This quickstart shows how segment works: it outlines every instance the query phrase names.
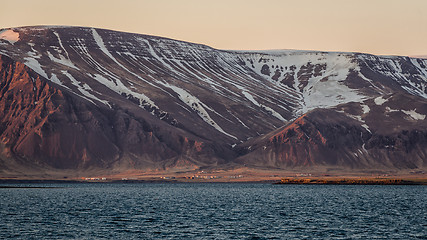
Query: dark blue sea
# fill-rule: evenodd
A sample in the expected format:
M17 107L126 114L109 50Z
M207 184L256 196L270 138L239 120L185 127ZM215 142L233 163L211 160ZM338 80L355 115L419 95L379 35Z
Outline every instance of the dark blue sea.
M427 239L427 186L398 186L284 185L236 183L230 184L211 183L207 184L177 183L95 184L8 184L8 186L57 187L59 188L0 188L0 239Z

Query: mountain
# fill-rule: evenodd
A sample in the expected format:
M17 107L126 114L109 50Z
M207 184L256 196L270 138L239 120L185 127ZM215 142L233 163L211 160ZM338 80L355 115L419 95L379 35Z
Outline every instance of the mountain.
M175 171L191 170L206 167L218 168L243 166L282 169L342 169L403 171L426 168L427 131L426 127L427 59L393 56L375 56L370 54L284 50L270 51L224 51L201 45L152 36L81 27L38 26L4 29L0 31L0 78L0 133L1 139L0 170L4 174L41 174L47 171L78 172L98 171L121 172L132 170Z

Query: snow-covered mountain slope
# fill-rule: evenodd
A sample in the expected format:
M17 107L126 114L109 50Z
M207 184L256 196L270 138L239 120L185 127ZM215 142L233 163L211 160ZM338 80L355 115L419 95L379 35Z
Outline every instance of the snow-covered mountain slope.
M363 54L292 51L237 52L216 50L206 46L150 36L87 28L41 27L28 27L1 31L6 37L11 35L12 43L7 40L1 41L0 52L24 63L38 73L91 102L112 107L118 98L127 98L159 118L206 137L221 134L226 142L239 142L274 129L310 110L320 107L329 107L347 102L364 100L368 98L395 91L404 91L426 97L427 60L398 57L381 57Z
M263 135L292 122L310 111L321 108L333 108L337 105L354 102L360 103L383 96L398 93L427 98L427 59L392 56L377 56L366 54L283 50L273 51L227 51L214 49L208 46L152 36L89 28L40 26L0 30L0 55L5 55L17 62L23 63L42 78L46 79L62 92L66 92L98 109L120 110L135 116L151 115L150 123L158 121L197 139L230 147Z

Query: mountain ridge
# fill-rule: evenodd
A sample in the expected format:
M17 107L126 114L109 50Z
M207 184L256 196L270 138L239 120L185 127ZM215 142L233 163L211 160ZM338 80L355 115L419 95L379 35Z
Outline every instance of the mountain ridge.
M187 40L183 40L175 39L171 37L163 36L159 36L151 34L145 33L136 33L125 31L109 29L99 28L101 27L95 27L64 25L31 25L27 26L23 26L9 27L1 28L0 32L5 30L34 29L40 28L41 29L50 29L75 28L88 29L107 30L112 32L129 34L145 36L149 37L165 39L184 43L204 46L215 50L228 52L243 53L253 53L270 54L274 54L278 55L282 52L320 53L330 53L353 54L358 54L369 55L388 58L400 57L419 58L423 59L427 58L427 55L420 54L418 55L407 55L385 54L376 54L368 52L348 51L327 51L321 50L299 49L285 49L287 48L279 49L242 49L238 50L232 49L225 49L217 48L201 43L192 42Z

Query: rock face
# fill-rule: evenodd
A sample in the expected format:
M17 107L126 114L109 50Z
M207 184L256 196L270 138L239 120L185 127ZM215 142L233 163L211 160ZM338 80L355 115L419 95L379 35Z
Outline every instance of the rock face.
M297 51L257 51L250 52L217 50L207 46L151 36L88 28L66 27L25 27L0 30L0 92L0 132L1 138L0 171L56 169L85 171L89 169L106 169L119 172L135 169L193 169L201 167L220 167L228 164L289 169L318 167L364 169L387 169L394 170L426 168L427 60L407 57L382 57L365 54Z
M312 169L320 166L331 169L354 169L387 170L425 168L427 152L427 123L425 119L427 112L427 100L420 98L406 95L396 94L388 96L385 101L380 97L373 100L368 100L364 102L343 104L331 109L316 109L298 118L290 124L264 136L254 139L241 145L241 151L247 153L237 159L241 163L262 167L268 166L278 168L302 168Z
M152 116L148 114L136 116L126 110L117 107L112 109L104 107L99 107L67 91L62 91L62 87L50 82L37 74L22 63L16 62L5 56L0 56L1 68L0 72L2 80L0 86L2 96L0 102L0 125L3 153L3 160L2 165L6 167L8 158L17 158L23 164L29 163L61 169L83 169L91 167L106 168L119 167L154 168L162 168L179 164L183 161L190 166L199 166L216 164L218 158L209 143L182 131L177 130L161 121L155 124L149 123L157 120Z

